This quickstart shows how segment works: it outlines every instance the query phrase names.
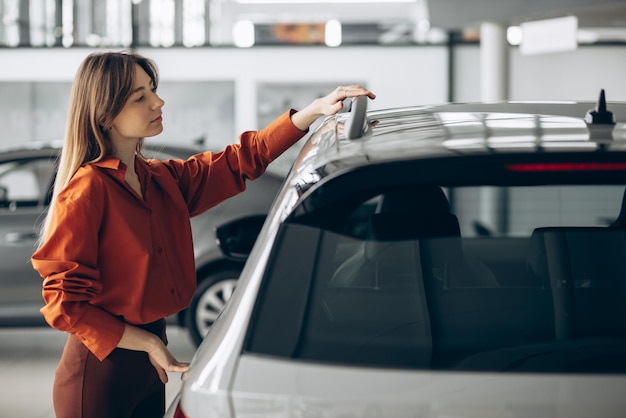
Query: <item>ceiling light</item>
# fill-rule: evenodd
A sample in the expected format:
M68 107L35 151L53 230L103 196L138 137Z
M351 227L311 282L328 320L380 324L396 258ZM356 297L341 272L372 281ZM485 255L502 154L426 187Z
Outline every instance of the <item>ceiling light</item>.
M326 45L330 47L336 47L342 44L342 28L341 23L337 20L329 20L325 25L325 33L324 40Z
M521 44L523 36L523 32L520 26L512 26L507 28L507 39L510 45L517 46Z
M233 41L235 46L245 48L254 46L255 40L254 26L253 22L246 20L236 22L233 26Z

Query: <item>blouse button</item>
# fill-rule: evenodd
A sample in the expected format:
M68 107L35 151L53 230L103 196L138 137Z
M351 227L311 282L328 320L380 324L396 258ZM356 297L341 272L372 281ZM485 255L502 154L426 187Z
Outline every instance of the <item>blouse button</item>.
M157 251L159 254L163 253L163 248L159 246L158 248L157 246Z
M173 288L170 289L170 294L173 295L176 293L175 289Z

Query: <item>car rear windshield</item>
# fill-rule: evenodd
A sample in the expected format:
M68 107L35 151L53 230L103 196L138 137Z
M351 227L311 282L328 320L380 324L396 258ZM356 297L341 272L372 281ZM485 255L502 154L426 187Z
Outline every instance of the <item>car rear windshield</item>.
M561 373L626 373L626 218L624 202L626 180L622 169L597 175L597 170L611 171L609 167L595 168L587 176L573 175L558 168L535 164L512 166L508 185L506 175L491 184L470 184L466 176L455 185L452 181L378 184L367 192L365 187L347 188L335 201L327 195L317 209L315 204L282 226L256 306L246 348L248 352L309 361L364 366L449 370Z

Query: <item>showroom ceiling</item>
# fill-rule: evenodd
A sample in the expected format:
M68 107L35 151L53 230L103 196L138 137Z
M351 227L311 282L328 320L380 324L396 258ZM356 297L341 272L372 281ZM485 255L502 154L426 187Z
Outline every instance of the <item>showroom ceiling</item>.
M442 44L450 39L474 42L480 39L479 25L487 21L509 26L516 26L529 21L575 15L578 43L626 43L626 0L135 0L131 2L116 0L0 0L0 46L108 46L149 45L154 47L216 45L234 45L238 46L298 44L325 44L330 46L364 44L369 45Z
M478 25L482 22L490 21L513 25L531 20L535 20L573 15L577 16L580 27L601 27L622 28L626 30L626 1L620 0L428 0L428 7L431 26L447 29L462 29Z
M481 23L488 21L513 26L529 21L568 16L577 16L578 28L591 28L595 34L594 40L626 42L626 0L299 0L212 0L221 3L221 13L213 23L219 25L230 20L246 19L258 24L271 25L288 22L323 22L334 18L343 24L345 41L351 42L358 38L365 40L370 38L379 40L374 42L383 43L386 38L396 41L401 38L397 33L407 33L413 24L422 31L426 22L426 28L460 31L477 29ZM359 32L355 32L356 25L366 25ZM379 29L382 25L387 25L382 36ZM224 31L230 31L228 26Z
M236 15L246 15L257 21L295 20L300 21L304 19L336 18L344 22L363 22L399 20L410 18L429 18L432 27L457 30L476 26L485 21L490 21L513 25L532 20L571 15L577 15L581 26L592 27L626 27L626 0L620 0L316 0L211 0L220 5L220 10L225 10Z

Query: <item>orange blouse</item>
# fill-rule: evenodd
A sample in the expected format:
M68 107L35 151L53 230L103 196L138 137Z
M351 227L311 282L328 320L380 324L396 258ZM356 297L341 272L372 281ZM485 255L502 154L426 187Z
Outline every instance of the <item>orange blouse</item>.
M185 160L156 161L136 158L135 167L142 186L143 199L124 181L126 166L118 159L110 157L81 167L55 201L47 241L32 255L32 264L42 277L45 305L41 310L47 322L53 327L75 335L102 361L120 342L125 324L146 324L178 312L188 306L195 290L196 278L190 218L203 212L245 189L245 182L259 177L270 162L305 135L290 121L291 109L263 130L244 132L239 139L239 144L229 145L220 153L204 152Z

